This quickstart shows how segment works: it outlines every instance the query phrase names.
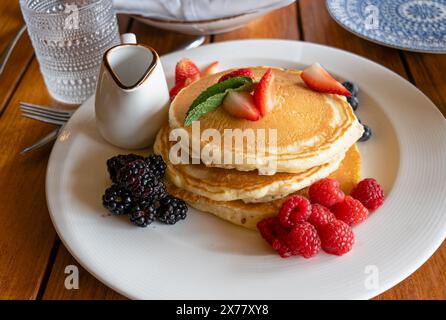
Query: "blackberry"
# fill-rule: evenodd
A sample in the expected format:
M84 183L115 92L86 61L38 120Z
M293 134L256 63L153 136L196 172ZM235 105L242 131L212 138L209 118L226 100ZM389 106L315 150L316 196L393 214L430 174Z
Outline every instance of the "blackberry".
M135 154L128 154L126 155L118 155L111 158L107 160L107 167L110 177L110 178L115 184L117 181L117 177L119 170L127 164L131 162L139 159L143 159L143 157Z
M147 196L138 198L138 201L142 204L146 204L151 202L155 202L160 200L168 195L165 185L163 181L157 181L157 183L155 183L146 188L146 194L150 194ZM149 193L149 189L151 190Z
M133 199L131 193L125 188L117 185L113 185L106 190L102 198L103 206L107 209L114 215L124 215L129 213L130 209L133 204Z
M182 200L175 197L169 195L159 201L158 216L158 220L161 222L172 225L176 223L180 220L184 220L186 218L186 214L188 209L186 203Z
M139 159L125 165L118 173L117 179L120 184L128 189L132 193L134 197L142 201L146 202L161 198L165 193L165 188L162 180L157 179L150 169L147 163L143 159Z
M152 203L145 205L139 204L133 207L130 213L130 221L134 224L140 227L145 227L152 223L156 218L157 214L157 211L153 203Z
M148 157L145 160L154 176L159 179L162 179L164 176L166 168L166 165L161 156L156 154L153 154Z

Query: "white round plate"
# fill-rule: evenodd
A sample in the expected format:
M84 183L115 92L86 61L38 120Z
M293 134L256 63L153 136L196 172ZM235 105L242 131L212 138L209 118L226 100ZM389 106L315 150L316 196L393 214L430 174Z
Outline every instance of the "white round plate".
M211 215L190 209L187 219L172 227L155 223L146 228L136 228L127 219L109 216L101 205L101 194L110 183L106 170L106 160L113 155L129 152L110 145L101 138L95 127L93 99L88 100L73 116L56 142L49 161L47 176L47 200L53 223L64 244L80 264L105 284L128 297L138 299L361 299L370 298L390 288L411 274L429 258L445 239L446 230L446 121L431 101L410 83L388 69L363 58L341 50L309 43L278 40L246 40L207 45L192 50L176 52L162 57L163 65L171 85L175 63L182 57L189 57L202 68L217 59L221 61L221 69L239 66L267 65L288 68L299 68L318 61L341 80L347 79L359 84L361 101L358 113L363 122L372 127L374 133L371 140L360 145L363 162L363 176L376 178L384 187L387 196L384 204L363 223L355 228L356 242L352 251L341 258L323 253L309 260L297 257L282 259L255 232L230 224Z

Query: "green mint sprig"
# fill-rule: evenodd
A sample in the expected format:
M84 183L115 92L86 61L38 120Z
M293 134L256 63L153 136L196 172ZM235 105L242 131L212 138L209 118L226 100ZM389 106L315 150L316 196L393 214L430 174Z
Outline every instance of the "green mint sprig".
M184 125L187 126L191 125L193 121L196 121L204 115L212 111L222 104L224 99L229 91L233 90L236 91L248 91L252 90L254 83L250 77L240 76L242 77L234 77L213 85L209 87L204 91L193 101L186 114Z

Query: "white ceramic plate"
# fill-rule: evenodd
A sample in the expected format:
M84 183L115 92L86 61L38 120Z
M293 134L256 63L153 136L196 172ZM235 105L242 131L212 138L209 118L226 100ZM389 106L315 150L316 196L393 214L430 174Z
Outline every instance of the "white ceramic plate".
M416 88L398 75L375 63L347 52L315 44L280 40L250 40L211 44L187 51L177 52L162 57L162 62L171 84L175 62L183 57L190 57L202 67L216 59L220 60L222 69L238 66L269 65L283 67L301 67L318 61L339 78L354 81L361 88L359 117L374 130L373 139L360 145L363 162L363 176L374 177L383 184L387 197L383 206L370 216L366 222L354 228L356 243L352 252L342 257L324 254L308 260L296 257L280 259L256 233L230 224L207 214L190 209L188 218L174 227L154 224L145 229L134 227L125 218L109 217L101 206L101 195L109 183L105 162L110 156L127 152L107 144L99 135L95 127L93 99L89 100L75 113L56 143L49 161L47 176L47 197L49 210L56 229L66 247L82 266L107 285L130 298L147 299L317 299L344 298L361 299L370 298L390 288L411 274L428 259L444 240L446 230L446 121L434 105Z

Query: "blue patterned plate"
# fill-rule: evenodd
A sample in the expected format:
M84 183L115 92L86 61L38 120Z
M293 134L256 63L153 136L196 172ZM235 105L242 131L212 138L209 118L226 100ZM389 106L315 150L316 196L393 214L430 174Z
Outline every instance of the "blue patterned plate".
M433 53L446 53L446 0L326 0L327 8L333 18L343 27L359 36L380 44L404 50Z

